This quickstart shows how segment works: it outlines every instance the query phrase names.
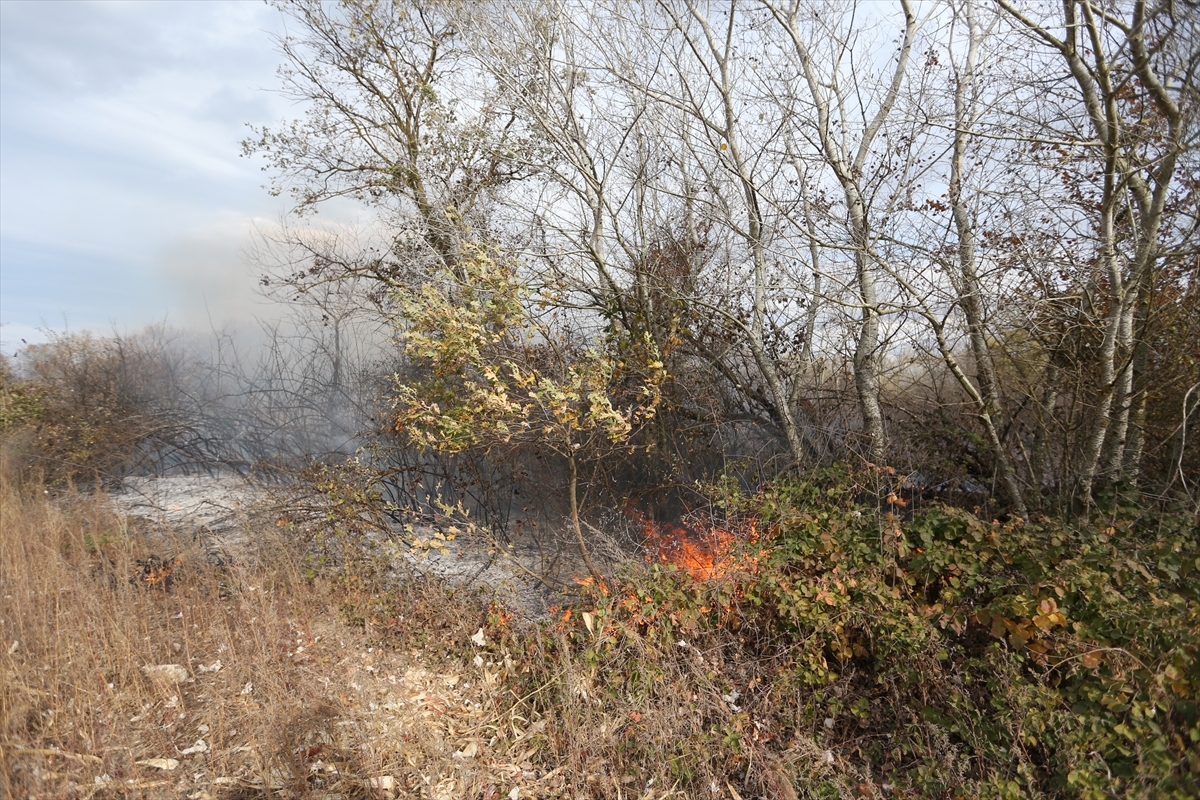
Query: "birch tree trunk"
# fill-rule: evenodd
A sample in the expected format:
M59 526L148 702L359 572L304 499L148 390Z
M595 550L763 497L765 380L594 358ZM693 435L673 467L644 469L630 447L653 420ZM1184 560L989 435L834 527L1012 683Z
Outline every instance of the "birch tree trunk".
M904 17L904 31L889 85L875 113L866 119L855 148L833 130L833 114L835 104L844 112L858 86L842 88L838 81L824 81L801 27L799 0L793 0L786 6L764 0L765 5L786 34L788 43L799 63L807 90L817 116L816 131L822 157L833 172L842 190L847 211L846 226L853 252L860 321L853 357L855 387L863 423L864 457L871 463L883 465L886 455L886 436L880 399L880 310L877 286L872 226L867 201L861 186L862 171L874 141L894 107L906 74L911 48L918 29L916 17L909 0L901 0L900 4Z
M1151 13L1172 17L1170 9L1149 9L1145 0L1132 3L1132 21L1125 21L1118 12L1095 8L1090 0L1062 0L1064 33L1061 38L1006 0L996 0L999 6L1029 32L1059 54L1078 90L1080 104L1088 119L1096 140L1079 144L1098 151L1105 175L1098 205L1096 250L1102 273L1107 280L1107 311L1098 326L1101 337L1095 383L1097 387L1090 423L1083 441L1077 483L1082 504L1089 507L1097 478L1117 479L1137 474L1144 440L1139 429L1130 437L1130 419L1138 428L1145 416L1145 387L1137 388L1138 370L1146 368L1146 344L1137 334L1149 311L1145 293L1154 287L1163 217L1178 158L1184 150L1184 118L1175 95L1195 88L1194 65L1175 75L1172 89L1155 70L1154 51L1146 42ZM1122 92L1135 85L1163 123L1151 149L1127 129L1121 112ZM1121 253L1118 215L1132 216L1136 240L1132 254ZM1109 56L1107 42L1116 41L1118 49L1115 60ZM1159 43L1187 48L1189 44L1171 42L1169 36ZM1133 125L1144 125L1150 115L1144 113ZM1171 35L1178 33L1172 22Z
M1000 435L1002 407L994 363L987 338L983 306L983 288L978 276L974 229L964 187L964 166L975 118L972 104L979 48L979 34L972 0L965 2L965 14L968 31L968 49L965 66L957 76L954 95L954 128L949 192L953 218L958 239L959 299L966 321L971 350L976 366L976 389L956 365L951 365L952 372L974 400L976 411L984 427L996 466L996 476L1010 505L1019 516L1027 517L1023 493L1006 446ZM943 350L943 356L952 360L952 354Z

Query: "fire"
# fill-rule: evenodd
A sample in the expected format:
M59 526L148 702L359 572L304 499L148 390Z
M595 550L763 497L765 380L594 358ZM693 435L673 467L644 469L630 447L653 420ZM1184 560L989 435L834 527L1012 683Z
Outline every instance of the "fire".
M704 581L722 577L739 565L734 552L736 543L757 541L757 521L752 521L744 529L737 532L716 526L705 520L692 524L658 523L630 509L630 516L641 523L648 551L664 563L673 564L696 579Z

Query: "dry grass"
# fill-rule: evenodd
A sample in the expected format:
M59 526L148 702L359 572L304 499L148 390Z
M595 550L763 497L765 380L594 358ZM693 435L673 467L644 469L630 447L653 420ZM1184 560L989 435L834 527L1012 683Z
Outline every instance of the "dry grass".
M321 671L295 654L323 600L320 590L299 591L298 575L286 559L276 559L269 572L249 567L220 572L206 565L199 550L168 535L138 535L99 498L70 494L52 503L46 496L19 491L6 476L1 485L4 521L0 528L0 627L6 652L0 659L4 680L0 710L5 788L15 796L100 795L145 789L149 794L180 792L219 776L242 780L271 780L285 745L280 739L296 709L322 709ZM182 762L170 771L138 763L158 758ZM178 669L145 670L160 665L178 665Z
M370 628L350 624L339 610L350 600L364 608L363 599L339 584L303 578L302 562L287 543L257 531L261 549L220 570L206 563L198 547L167 532L131 529L130 521L114 514L104 497L69 494L53 500L0 470L0 638L0 797L209 797L306 796L329 797L505 797L519 785L522 797L555 796L563 786L563 777L532 768L529 722L503 700L503 664L445 658L452 647L413 652L382 649L371 644ZM437 587L411 586L405 600L455 623L442 631L462 640L457 649L470 651L468 625L481 618L482 608L455 610ZM430 631L418 619L408 642L428 641ZM154 557L173 568L168 582ZM392 643L404 622L391 620Z
M254 797L385 798L626 798L795 796L785 774L813 769L820 759L798 746L762 738L722 695L747 680L715 650L685 649L624 627L607 633L572 624L516 628L502 608L424 580L397 581L383 571L337 569L334 575L312 578L298 537L266 521L247 533L255 548L238 552L232 566L213 567L192 539L115 514L105 496L68 493L54 498L0 470L0 797L241 799Z

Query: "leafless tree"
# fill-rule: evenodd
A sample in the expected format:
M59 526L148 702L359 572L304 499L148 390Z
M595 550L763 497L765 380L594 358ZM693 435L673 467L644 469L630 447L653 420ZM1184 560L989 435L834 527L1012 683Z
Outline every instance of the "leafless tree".
M1188 4L1139 1L1117 6L1080 0L1025 11L1012 0L836 5L788 0L659 0L625 4L500 0L483 3L307 1L282 6L298 30L281 40L284 88L307 107L305 119L278 129L259 129L246 151L265 155L279 191L290 189L302 214L347 197L374 211L375 241L363 247L301 232L290 265L271 280L311 302L323 282L351 287L384 312L393 282L421 279L432 259L452 268L464 239L483 239L517 253L539 309L579 336L619 351L649 336L676 376L679 418L761 422L792 464L851 450L880 466L903 456L905 442L890 443L885 416L911 386L932 386L945 374L965 424L981 436L973 469L991 472L1008 508L1023 516L1044 491L1076 486L1086 503L1097 483L1138 477L1164 318L1178 319L1189 292L1186 253L1194 253L1196 73L1196 12ZM839 427L813 401L833 396Z

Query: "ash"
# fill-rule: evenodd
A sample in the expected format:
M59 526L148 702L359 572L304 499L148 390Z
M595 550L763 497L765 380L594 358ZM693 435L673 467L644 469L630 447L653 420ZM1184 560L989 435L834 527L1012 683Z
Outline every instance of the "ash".
M505 543L476 531L445 525L408 525L372 538L374 546L391 560L396 581L425 576L440 579L453 586L477 590L500 601L520 617L532 622L545 617L548 608L576 590L574 576L585 575L576 552L545 539L527 536ZM110 496L114 509L127 517L145 521L139 528L159 546L169 547L171 540L191 539L200 545L208 561L215 566L227 566L258 551L264 537L254 532L271 529L285 507L279 487L237 474L192 474L126 478L123 487ZM592 555L613 566L624 557L619 547L594 530L600 549Z
M121 490L111 495L111 501L115 509L126 516L146 520L152 531L179 537L189 537L200 543L209 561L220 566L228 563L248 545L254 525L252 518L262 512L269 501L269 495L265 486L236 474L213 475L193 474L126 478Z

